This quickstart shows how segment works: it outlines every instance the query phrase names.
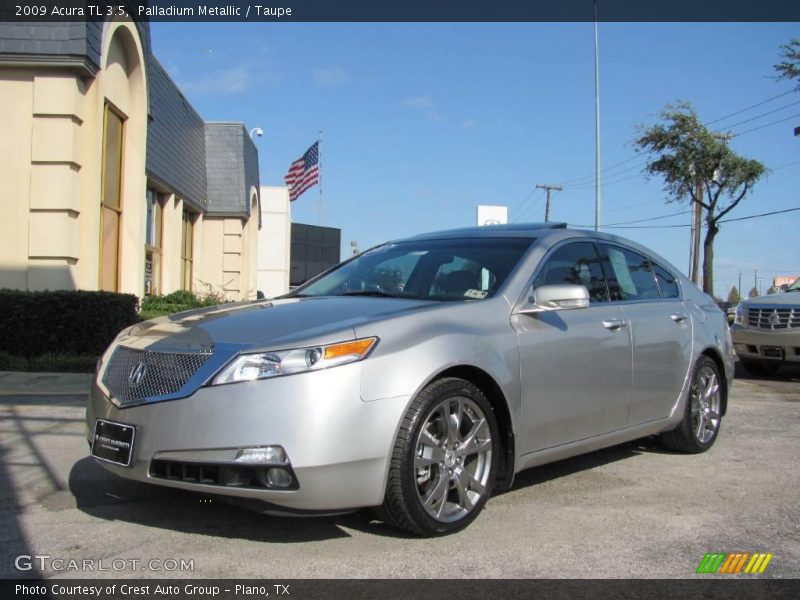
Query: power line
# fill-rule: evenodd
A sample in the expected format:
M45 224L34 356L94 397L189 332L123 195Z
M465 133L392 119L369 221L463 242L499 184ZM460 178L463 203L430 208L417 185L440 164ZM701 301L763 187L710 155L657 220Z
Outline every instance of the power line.
M529 199L537 193L541 192L541 190L535 187L529 194L527 198L520 204L512 221L518 222L522 221L522 217L528 213L531 209L543 196L535 197L531 200L527 207L522 211L522 205Z
M659 203L664 203L664 199L657 199L655 200L612 208L607 209L605 212L618 212L623 210L627 210L631 208L654 204ZM562 214L573 215L594 213L594 210L588 210L586 211L569 211Z
M741 221L768 216L787 213L796 211L800 210L800 206L788 209L758 214L745 217L731 218L725 219L718 222L722 223Z
M615 173L609 173L605 174L605 177L613 178L630 171L638 169L646 164L648 162L647 159L625 169L620 170ZM574 184L563 186L566 189L577 189L582 188L588 185L592 188L594 185L593 176L592 179L587 179L581 183L576 180ZM604 179L603 184L607 183Z
M708 122L703 125L708 126L753 109L793 93L797 90L790 90L743 108ZM559 185L566 187L571 187L571 184L579 185L592 184L588 187L593 187L596 174L593 173L560 182ZM640 155L636 154L620 162L605 168L600 171L608 176L608 172L613 170L618 167L640 158ZM799 103L799 101L775 110L733 125L727 127L731 128L784 109ZM780 123L795 117L793 116L782 121L778 121L762 126L765 127ZM738 133L737 136L757 130L755 128L747 131ZM627 169L615 174L616 175L631 169ZM645 164L647 160L639 164Z
M792 93L797 91L793 89L777 95L757 103L724 116L705 123L706 126L722 121L757 107L768 103L772 101L785 96Z
M604 186L611 185L622 182L641 177L641 173L636 173L636 174L619 179L613 179L610 181L603 181ZM570 190L576 190L589 189L594 187L594 184L590 184L586 185L567 187L563 189Z
M792 166L799 164L800 164L800 161L796 161L781 165L770 170L773 171L773 172L779 170Z
M609 171L613 170L617 167L628 163L640 157L639 155L634 155L634 156L613 165L607 167L603 169L601 169L601 173L606 173ZM595 173L590 174L579 177L573 179L560 182L559 185L565 186L569 184L576 183L580 181L585 179L590 178L594 181Z
M638 223L654 221L672 217L692 213L691 209L678 212L649 218L621 222L613 223L606 225L606 227Z
M800 113L798 113L785 118L753 128L740 132L734 134L734 138L757 130L758 130L790 120L795 118L800 117Z
M715 131L720 132L726 129L731 129L743 124L745 124L759 119L774 113L779 112L795 105L800 104L800 101L797 101L778 108L747 119L725 127Z
M535 186L522 201L517 205L511 209L511 214L521 211L526 202L538 191Z
M737 222L792 212L800 211L800 207L793 207L793 208L751 215L743 217L723 219L717 223ZM616 224L603 226L608 228L627 229L643 229L666 228L680 228L691 227L691 224L654 225L645 226L643 225L629 225ZM651 219L652 220L685 214L691 211L687 211L683 213L676 213L673 215L665 215ZM581 225L569 224L569 226L574 227L588 228L593 226L585 225Z

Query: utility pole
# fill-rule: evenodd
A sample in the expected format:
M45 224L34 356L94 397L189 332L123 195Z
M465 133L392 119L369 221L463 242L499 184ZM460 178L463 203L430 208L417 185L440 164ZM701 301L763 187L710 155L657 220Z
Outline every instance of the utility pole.
M692 248L691 252L692 260L690 270L690 276L692 281L695 285L699 285L699 263L700 247L702 224L702 212L703 208L699 201L704 197L703 182L702 177L698 177L697 184L697 196L695 202L693 202Z
M740 270L739 272L738 285L738 293L740 300L743 298L742 293L742 274Z
M595 45L594 49L595 77L595 170L595 230L598 231L600 227L601 215L601 178L600 171L601 157L600 134L600 108L599 53L598 24L597 13L597 0L594 0L594 38Z
M560 186L545 184L537 184L536 187L538 189L544 189L546 192L546 201L545 218L545 222L549 222L551 191L561 191L564 189Z
M703 213L704 208L701 203L705 197L703 173L696 170L697 179L695 183L696 187L696 194L694 197L693 208L691 250L690 278L696 285L700 286L700 253ZM713 133L712 135L718 140L726 144L735 136L731 133ZM713 179L716 180L717 174L716 169L713 175Z

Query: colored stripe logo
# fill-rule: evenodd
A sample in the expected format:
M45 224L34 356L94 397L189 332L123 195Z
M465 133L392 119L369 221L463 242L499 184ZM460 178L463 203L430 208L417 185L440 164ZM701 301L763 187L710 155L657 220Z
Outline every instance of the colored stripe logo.
M773 553L758 553L736 552L734 553L707 553L697 568L696 573L703 574L738 574L742 572L746 574L759 574L764 573L773 556Z

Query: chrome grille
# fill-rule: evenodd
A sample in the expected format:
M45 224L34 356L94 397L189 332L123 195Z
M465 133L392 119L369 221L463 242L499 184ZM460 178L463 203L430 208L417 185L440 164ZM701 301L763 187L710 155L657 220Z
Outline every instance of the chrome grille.
M747 320L749 327L772 330L792 328L800 328L800 308L776 308L748 308Z
M103 382L111 394L124 406L138 403L148 399L177 393L188 383L190 379L204 364L210 357L211 353L175 353L137 350L120 346L114 352L105 371ZM138 379L133 374L137 368L141 375ZM140 365L144 365L143 373Z

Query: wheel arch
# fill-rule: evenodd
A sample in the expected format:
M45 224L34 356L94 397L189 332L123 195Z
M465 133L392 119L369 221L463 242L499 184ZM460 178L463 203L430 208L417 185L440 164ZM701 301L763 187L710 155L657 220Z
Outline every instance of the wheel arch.
M505 490L510 488L513 483L515 462L515 439L513 422L506 397L502 389L494 378L484 370L473 365L456 365L448 368L436 374L422 388L437 380L450 377L456 377L470 382L484 393L493 409L496 417L502 445L496 478L495 489Z

